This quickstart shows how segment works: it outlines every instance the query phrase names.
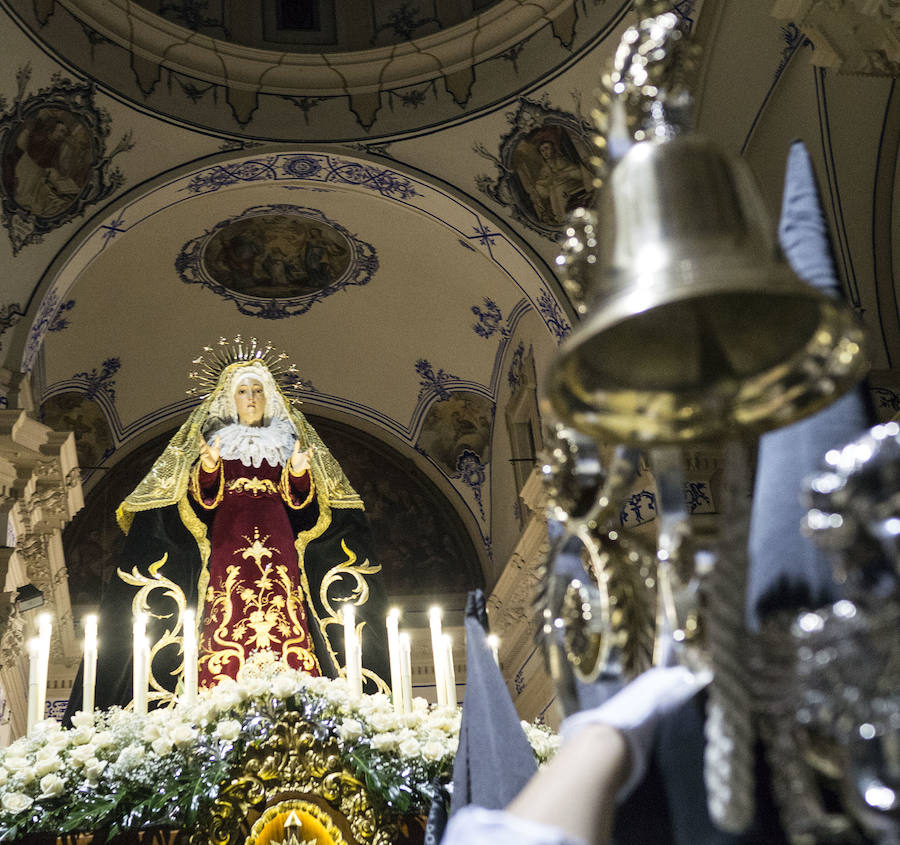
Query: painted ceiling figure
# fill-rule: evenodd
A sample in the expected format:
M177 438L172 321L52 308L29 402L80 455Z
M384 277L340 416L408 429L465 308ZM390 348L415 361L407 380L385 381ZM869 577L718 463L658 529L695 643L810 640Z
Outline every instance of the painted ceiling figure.
M270 651L291 668L336 677L343 666L341 606L347 599L358 605L367 689L383 688L387 665L384 619L384 596L376 564L371 563L371 535L362 502L333 456L303 415L288 404L268 366L255 357L225 365L213 389L173 437L148 474L117 509L117 520L127 535L120 574L101 601L100 622L102 639L96 698L98 707L125 703L131 698L130 629L132 610L148 604L153 646L151 698L164 699L177 688L182 668L180 634L174 621L184 608L197 608L200 686L210 686L237 673L252 651ZM68 706L72 713L81 706L80 674Z

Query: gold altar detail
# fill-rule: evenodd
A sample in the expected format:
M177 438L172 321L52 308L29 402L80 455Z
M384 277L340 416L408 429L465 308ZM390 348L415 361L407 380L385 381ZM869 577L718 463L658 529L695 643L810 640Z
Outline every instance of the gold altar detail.
M299 712L284 713L268 737L248 748L237 769L221 788L217 797L190 836L191 845L277 845L299 845L309 833L297 834L297 839L263 836L266 825L284 816L283 830L290 811L303 809L326 833L317 833L316 843L341 845L386 845L396 840L400 827L400 818L381 810L373 801L366 787L342 761L335 739L320 739L313 725Z

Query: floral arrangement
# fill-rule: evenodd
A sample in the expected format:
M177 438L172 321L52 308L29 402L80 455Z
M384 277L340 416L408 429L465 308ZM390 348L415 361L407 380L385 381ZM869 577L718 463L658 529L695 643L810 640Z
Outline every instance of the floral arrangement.
M94 714L77 713L68 731L53 720L42 721L27 735L0 751L0 840L9 841L34 833L70 833L105 829L110 837L130 828L191 826L205 803L215 799L219 786L244 748L265 739L284 712L299 712L315 726L322 740L335 739L342 756L373 795L398 814L426 812L440 784L449 781L458 740L460 714L457 708L437 707L416 697L411 714L395 714L389 698L381 693L351 700L347 683L287 669L263 652L249 659L237 681L226 680L211 690L203 690L195 704L155 710L144 716L116 708ZM556 737L548 729L522 722L540 764L556 751Z

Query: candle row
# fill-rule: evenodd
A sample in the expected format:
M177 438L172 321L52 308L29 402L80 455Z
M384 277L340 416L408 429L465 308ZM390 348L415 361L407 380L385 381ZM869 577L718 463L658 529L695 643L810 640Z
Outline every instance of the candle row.
M393 703L396 713L410 712L412 708L411 645L409 633L399 631L400 610L392 609L386 618ZM38 625L39 635L29 641L28 731L44 716L52 625L49 614L41 614ZM428 613L434 666L437 703L442 706L456 707L457 702L456 684L451 638L442 632L442 610L433 606ZM146 631L147 614L136 613L133 623L133 708L136 713L147 713L151 650ZM342 609L345 643L345 673L350 689L351 699L358 700L362 691L362 652L359 628L355 625L355 607L347 602ZM183 619L184 680L181 700L191 703L196 700L198 691L198 649L195 614L186 609ZM98 644L97 616L92 614L84 618L83 712L90 713L94 711ZM498 641L494 635L487 639L498 664Z

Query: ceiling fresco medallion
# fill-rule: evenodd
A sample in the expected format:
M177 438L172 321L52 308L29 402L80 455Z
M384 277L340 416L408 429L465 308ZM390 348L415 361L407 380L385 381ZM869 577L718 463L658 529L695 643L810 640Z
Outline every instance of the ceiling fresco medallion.
M593 199L593 178L590 166L589 124L575 115L550 107L546 98L536 101L521 98L516 111L505 114L512 128L501 138L498 153L494 154L483 144L475 144L475 151L496 164L497 176L480 175L476 177L477 187L496 202L508 208L515 219L545 236L556 239L570 212L579 207L589 207Z
M0 116L0 190L3 220L16 255L27 244L40 242L45 234L82 215L86 207L105 198L125 182L119 169L109 167L114 156L133 147L130 133L125 134L109 155L104 148L109 133L110 119L106 112L94 104L94 88L54 76L52 85L27 98L24 93L31 75L26 66L17 73L18 93L11 109Z
M358 238L316 209L291 205L277 204L251 207L238 216L221 221L216 226L185 244L176 260L176 270L184 283L202 285L218 295L233 302L241 313L266 319L280 319L305 313L316 302L346 287L368 284L379 265L374 246Z

